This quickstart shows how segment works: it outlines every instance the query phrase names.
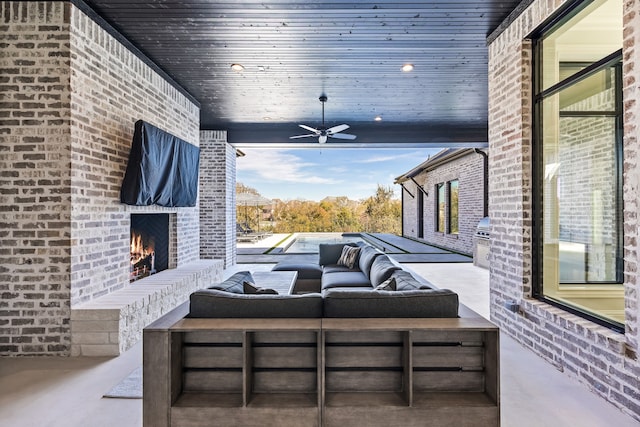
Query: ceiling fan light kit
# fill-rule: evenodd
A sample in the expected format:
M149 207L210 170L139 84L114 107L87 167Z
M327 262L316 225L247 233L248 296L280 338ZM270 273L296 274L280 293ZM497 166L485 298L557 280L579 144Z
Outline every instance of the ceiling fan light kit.
M319 100L322 104L322 126L317 129L300 123L298 126L312 133L301 135L291 136L290 139L296 139L310 137L318 137L318 142L322 144L326 143L329 138L352 140L356 139L356 135L341 133L339 133L349 128L350 126L346 124L337 125L330 128L325 128L324 109L324 104L328 99L326 95L320 95Z

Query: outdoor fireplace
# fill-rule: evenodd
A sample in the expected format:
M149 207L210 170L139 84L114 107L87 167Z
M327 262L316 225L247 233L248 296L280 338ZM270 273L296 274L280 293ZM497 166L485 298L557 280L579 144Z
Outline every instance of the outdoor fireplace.
M169 267L169 214L131 214L130 243L130 282L143 278L155 273L165 270Z

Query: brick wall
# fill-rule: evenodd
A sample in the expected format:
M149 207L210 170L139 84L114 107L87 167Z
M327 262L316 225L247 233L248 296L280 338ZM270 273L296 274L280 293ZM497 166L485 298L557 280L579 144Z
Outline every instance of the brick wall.
M67 351L70 341L69 329L70 301L71 226L70 163L71 149L69 108L71 95L69 79L69 5L52 2L32 3L0 2L0 328L0 354L14 353L29 354L43 353L58 354Z
M133 212L170 212L176 216L175 261L178 266L199 258L199 208L130 207L119 204L119 191L127 160L135 121L143 119L196 145L199 141L199 107L192 102L78 9L66 2L6 2L0 2L0 97L0 146L1 248L0 354L70 354L69 314L71 306L109 293L128 285L129 233L129 215Z
M128 285L129 230L131 213L175 213L175 265L180 266L199 258L199 207L189 208L135 207L122 205L119 200L120 187L126 166L134 128L135 121L142 119L197 146L199 142L199 108L86 15L76 8L71 9L71 160L72 176L71 189L73 210L72 219L72 247L71 304L85 302Z
M532 98L531 75L531 45L526 36L566 2L539 0L534 2L489 44L489 127L491 247L490 260L491 316L501 329L564 372L582 382L592 391L640 420L640 367L636 357L638 340L637 265L638 257L637 220L640 174L637 161L638 149L636 122L638 118L635 81L637 72L634 68L640 22L638 1L625 1L623 66L625 115L624 183L626 334L619 334L562 310L531 298L532 262L531 177L531 113ZM512 313L504 308L505 301L518 301L521 308L520 313Z
M625 297L626 339L629 347L628 351L636 358L640 345L640 319L638 315L640 308L638 289L639 284L638 275L640 256L640 240L638 234L640 227L639 219L640 205L640 140L638 134L640 130L637 125L640 121L640 103L638 99L640 92L637 87L638 75L640 71L640 0L625 1L623 20L624 27L623 36L623 80L624 138L623 142L624 158L623 216L624 226L624 280L627 291ZM640 377L640 369L635 369L635 377Z
M484 197L484 157L472 151L462 157L457 158L438 166L432 170L424 171L414 178L425 190L429 194L424 196L423 215L424 221L423 238L426 242L461 253L472 254L473 250L473 236L479 221L483 217ZM436 185L441 183L445 184L453 180L459 180L459 234L451 234L436 232L436 210L437 196ZM418 238L418 190L415 184L409 181L404 186L413 193L414 199L404 191L403 202L403 224L404 236ZM445 210L445 222L447 221L448 209Z
M236 264L236 221L235 198L236 168L236 150L227 143L226 131L201 131L200 138L201 157L200 162L200 255L202 259L223 259L226 267Z

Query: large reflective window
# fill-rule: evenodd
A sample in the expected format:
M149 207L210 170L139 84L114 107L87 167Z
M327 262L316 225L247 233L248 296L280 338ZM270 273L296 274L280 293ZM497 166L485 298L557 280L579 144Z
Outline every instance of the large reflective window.
M568 21L546 33L541 39L543 47L542 54L538 60L542 68L541 85L541 90L546 90L570 75L572 69L565 67L561 67L561 64L574 64L573 73L581 68L579 64L589 64L597 61L622 47L622 0L594 0L584 7L576 10Z
M553 29L550 36L544 36L536 59L546 66L538 68L543 85L536 104L538 137L537 141L538 189L537 210L541 226L537 234L541 242L542 257L540 267L541 293L543 297L607 322L620 326L624 323L624 298L622 282L621 172L622 136L620 58L614 54L622 47L621 4L619 0L593 2L579 12L562 27ZM610 22L613 9L618 10L620 21L616 28L620 34L618 46L602 43L591 46L588 42L592 37L584 40L585 46L580 50L577 36L568 36L579 27L583 33L591 24L593 34L598 34L602 27L596 24L600 12ZM602 29L604 39L611 41L612 28ZM568 40L573 40L573 52L563 55ZM553 67L547 67L549 58L556 58ZM556 60L563 57L570 60L566 62Z

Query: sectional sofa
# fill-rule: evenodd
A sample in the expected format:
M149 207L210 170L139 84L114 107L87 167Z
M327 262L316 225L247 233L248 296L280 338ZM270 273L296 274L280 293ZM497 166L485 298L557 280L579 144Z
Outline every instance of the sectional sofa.
M387 255L368 245L322 244L319 249L319 264L296 264L282 263L275 266L272 271L297 271L303 282L297 282L292 295L276 295L269 293L244 293L243 283L253 283L253 278L248 271L238 272L223 282L193 293L190 298L190 317L199 318L360 318L454 318L458 316L458 295L449 290L437 289L427 281L420 281L391 260ZM345 247L358 253L352 265L340 264L340 258Z
M459 303L456 293L439 289L403 269L386 255L365 244L347 260L343 258L343 246L326 246L321 249L318 264L278 264L274 270L297 270L299 279L292 295L276 295L269 291L244 293L253 280L250 272L237 273L225 281L193 293L189 301L144 329L143 417L145 426L351 426L456 426L469 425L498 426L500 422L499 365L499 334L496 326Z

